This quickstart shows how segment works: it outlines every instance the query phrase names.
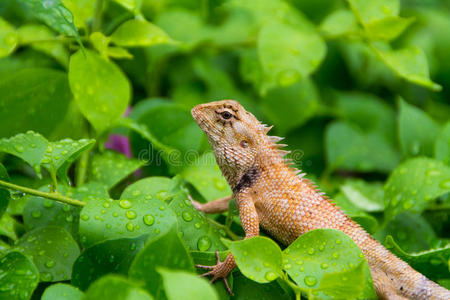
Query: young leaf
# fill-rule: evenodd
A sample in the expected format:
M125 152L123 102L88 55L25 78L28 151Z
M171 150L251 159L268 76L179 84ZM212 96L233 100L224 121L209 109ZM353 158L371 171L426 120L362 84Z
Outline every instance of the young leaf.
M325 56L326 50L326 46L322 38L313 31L305 28L297 27L296 28L277 22L271 22L264 26L261 30L258 37L258 54L267 83L265 85L266 89L271 86L288 86L306 77L310 74L315 71Z
M400 0L373 0L369 1L361 0L346 0L348 1L352 9L361 20L365 24L375 20L383 19L389 16L398 16L400 9Z
M119 46L130 47L146 47L154 45L164 44L172 41L165 32L161 29L155 25L145 20L139 20L133 19L125 22L118 27L110 37L112 42Z
M158 268L158 272L162 275L164 287L168 300L188 299L209 300L219 300L217 293L214 289L206 280L207 279L200 278L196 275L182 271L171 271L167 269L162 268ZM178 288L173 288L175 286Z
M15 72L9 73L0 80L0 94L2 97L0 104L0 120L9 126L0 126L0 137L5 137L31 130L37 131L45 136L49 136L56 131L55 127L61 125L68 111L72 96L68 84L67 75L63 72L52 69L36 68L33 66L24 66L19 71ZM75 131L71 128L63 134L70 136ZM41 56L39 60L45 60ZM34 59L29 56L28 60Z
M13 52L18 42L18 36L16 31L14 27L2 18L0 18L0 58L6 56L7 56Z
M159 237L149 241L144 248L135 258L129 270L129 278L144 285L146 290L150 292L154 297L156 299L165 299L165 293L163 289L161 276L155 268L160 267L172 269L184 270L190 272L194 272L195 271L192 259L189 255L183 243L179 237L175 228L171 227L164 235L160 235Z
M81 300L83 296L83 292L82 292L76 288L68 284L62 283L56 283L58 284L49 285L51 286L47 287L42 295L41 300L53 300L57 299L64 300Z
M447 122L445 126L443 126L443 127L437 138L435 142L434 153L435 153L434 157L437 159L442 161L448 165L450 165L450 122Z
M80 38L77 30L73 22L73 16L70 10L67 9L60 0L43 0L45 1L37 0L19 0L19 2L23 3L34 16L40 20L44 22L50 27L60 33L69 36L75 37L79 44L82 46Z
M175 215L171 209L162 201L155 198L145 199L135 198L116 200L100 198L88 202L82 210L80 214L80 234L82 243L85 247L89 247L95 243L109 239L132 237L136 237L147 233L151 238L156 237L167 231L176 221Z
M386 208L385 213L386 218L390 219L401 212L407 210L414 212L420 212L427 206L428 202L450 191L450 167L439 161L428 158L420 157L407 160L396 168L389 177L384 187Z
M329 166L332 170L338 169L351 170L366 172L374 171L387 172L395 168L398 163L399 158L393 147L382 137L375 133L364 133L345 122L334 122L327 128L325 142L326 140L327 158Z
M18 157L22 159L33 167L36 172L40 175L40 164L43 159L45 152L47 148L48 142L44 137L39 134L29 130L26 134L21 133L14 136L8 139L4 138L0 140L0 152L5 152Z
M384 210L384 192L382 183L378 182L367 182L363 180L348 180L345 184L341 185L340 189L343 194L356 206L361 209L365 211L372 212L378 212Z
M152 298L146 291L142 290L139 286L132 282L121 276L113 275L107 275L94 282L89 288L83 298L83 300L96 300L100 299L117 300L151 300Z
M183 170L180 174L184 179L194 186L201 195L208 201L210 201L231 195L231 189L222 174L217 164L216 164L214 156L212 152L208 152L199 157Z
M3 299L17 300L30 299L33 292L39 282L39 272L34 264L24 255L18 252L10 252L0 260L0 273L4 275L0 279L0 298Z
M4 213L1 218L0 221L0 236L5 236L9 238L14 241L16 241L18 237L17 234L17 229L18 223L15 218L11 217L8 213Z
M113 187L122 180L143 165L143 162L133 159L128 159L125 155L112 151L107 151L102 154L97 154L93 156L91 162L91 166L89 170L89 179L92 181L96 181L105 184L109 189Z
M89 150L94 144L96 140L90 139L73 140L71 139L66 139L56 142L50 142L47 147L46 152L42 161L45 167L51 171L52 169L56 170L59 177L61 179L68 183L69 181L67 174L69 168L74 161L85 151Z
M134 238L125 238L109 240L95 244L84 251L82 253L73 264L72 275L72 284L78 287L82 290L86 290L92 282L105 275L111 273L118 273L126 275L132 262L136 255L144 246L144 244L147 239L147 235Z
M401 248L394 240L391 235L387 235L385 243L387 248L392 252L398 257L408 263L413 268L431 279L442 278L448 276L449 263L450 255L450 245L440 248L434 248L419 252L408 253Z
M83 114L95 128L99 134L111 126L125 111L130 100L131 88L128 80L119 68L112 62L103 58L91 50L86 50L84 55L81 50L71 56L69 67L69 82L74 98Z
M371 47L375 52L392 71L400 77L411 82L425 87L435 91L440 91L442 87L430 80L428 64L425 54L420 48L412 46L407 47L396 50L390 50L382 49L382 47L376 46Z
M328 299L321 290L323 287L327 292L331 291L326 286L332 286L336 289L341 289L349 284L361 287L359 296L363 298L372 298L375 296L368 264L362 252L355 244L349 236L340 231L331 229L318 229L303 234L283 251L284 269L289 275L300 287L319 292L319 297ZM336 282L332 281L339 275L330 275L336 273L340 273L344 277L346 272L358 266L359 264L363 264L362 268L357 271L362 273L362 275L355 274L354 281L350 282Z
M439 127L429 116L419 109L411 105L400 99L399 105L398 131L400 143L404 157L408 157L422 155L433 156L434 144L439 131Z
M340 9L335 11L334 11L325 18L320 25L319 29L323 32L326 37L332 38L336 38L347 35L358 34L359 30L355 17L351 11L346 9Z
M41 227L26 233L15 243L15 248L20 250L26 255L30 256L40 273L41 281L47 281L51 282L67 280L71 279L72 265L80 253L79 247L73 238L65 229L54 226L48 226L46 227Z
M62 3L71 11L73 15L74 23L76 27L87 28L87 21L94 15L95 5L95 1L89 0L62 0Z
M229 247L235 259L240 271L247 277L252 280L260 283L264 283L272 281L282 275L282 257L280 248L275 242L268 238L259 236L244 240L232 242Z
M375 20L365 24L365 28L370 38L390 41L396 38L405 31L405 30L414 20L414 18L404 18L396 16L388 16L379 20Z

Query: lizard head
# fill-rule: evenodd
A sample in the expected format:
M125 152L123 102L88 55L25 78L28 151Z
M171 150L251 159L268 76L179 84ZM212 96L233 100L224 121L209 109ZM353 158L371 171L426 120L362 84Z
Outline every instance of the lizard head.
M217 162L221 168L225 176L227 172L233 170L240 173L247 171L254 163L260 144L264 141L263 137L267 131L263 125L250 113L246 111L242 105L236 101L232 100L224 100L197 105L191 111L193 117L200 127L206 134L215 154Z

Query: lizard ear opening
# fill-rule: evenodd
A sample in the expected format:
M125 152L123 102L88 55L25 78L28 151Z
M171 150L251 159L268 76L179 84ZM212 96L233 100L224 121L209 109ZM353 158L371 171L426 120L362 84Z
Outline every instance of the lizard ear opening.
M248 142L245 140L243 140L240 142L240 146L243 148L247 148L248 146Z

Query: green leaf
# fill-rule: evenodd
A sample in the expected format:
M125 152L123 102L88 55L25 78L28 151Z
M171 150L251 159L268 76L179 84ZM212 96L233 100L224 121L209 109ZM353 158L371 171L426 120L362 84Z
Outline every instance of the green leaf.
M433 156L434 145L436 138L439 133L439 126L427 115L424 112L400 99L399 104L398 131L400 144L404 156L407 157L422 155Z
M84 54L80 51L72 55L70 59L69 70L69 82L74 98L83 114L95 128L99 134L114 124L125 111L130 100L131 88L128 80L119 68L112 62L101 57L91 50L86 50Z
M149 294L140 288L139 286L132 282L121 276L113 275L108 275L101 278L95 282L91 285L82 299L85 300L96 300L100 299L119 300L151 300L152 298Z
M211 285L205 280L207 279L200 278L196 275L192 274L182 271L171 271L163 268L159 268L158 271L161 275L163 279L164 286L167 297L170 300L187 299L194 299L205 300L214 299L219 300L217 293Z
M14 27L2 18L0 18L0 58L3 57L7 56L13 52L17 45L18 41L18 36L16 31Z
M396 50L383 49L382 47L374 45L372 48L380 59L398 76L408 81L425 87L435 91L440 91L442 87L430 80L428 64L425 54L420 48L412 46L407 47Z
M33 130L49 137L63 121L68 111L72 96L68 85L67 76L64 72L50 69L23 67L25 68L3 77L0 81L0 95L2 95L0 102L0 120L9 126L0 126L0 137L7 137L30 130ZM64 133L71 134L72 130ZM48 112L51 107L51 113Z
M365 24L375 20L379 20L387 17L394 16L398 16L400 9L400 0L373 0L369 1L361 0L347 0L349 3L352 9L361 20Z
M4 138L0 140L0 152L5 152L18 157L22 159L33 167L36 172L40 175L40 165L45 153L47 147L48 141L43 137L39 134L31 131L29 131L25 134L18 134L10 138Z
M92 157L91 164L88 175L90 180L100 182L106 185L109 189L113 187L122 180L142 166L143 162L133 159L128 159L124 154L118 153L114 151L106 151L102 154L97 154Z
M130 47L144 47L161 44L165 44L171 42L171 40L167 34L161 29L157 26L145 20L140 20L132 19L134 20L129 20L121 24L114 32L110 37L112 42L119 46Z
M264 283L272 281L282 275L282 257L280 247L273 241L266 237L259 236L239 241L232 242L229 247L241 272L247 277L252 280L260 283Z
M179 226L178 225L178 230L187 247L191 250L196 251L196 250L205 251L223 250L226 249L220 239L226 235L224 230L211 222L203 213L201 213L192 206L191 202L188 198L186 191L177 186L170 192L173 193L173 198L170 203L169 206L175 213L177 217Z
M72 12L75 26L78 27L87 28L87 21L93 17L95 8L95 2L91 0L62 0L62 3Z
M418 214L413 214L409 212L403 212L390 221L379 231L375 234L375 238L380 242L384 242L388 236L392 236L401 246L405 251L416 252L427 250L435 246L438 240L433 228L426 220L425 218Z
M271 22L263 27L260 32L258 38L258 54L267 83L265 85L266 89L271 86L288 86L306 77L316 70L325 56L326 50L326 45L320 36L313 31L305 28L295 28L281 23Z
M89 201L86 206L82 209L80 216L80 234L82 243L85 247L89 247L95 243L109 239L132 237L136 237L147 233L151 238L156 237L167 231L176 222L175 215L164 202L150 195L150 197L143 199L139 197L117 200L101 198Z
M271 299L288 300L292 299L287 288L283 289L277 281L273 281L268 283L261 284L251 280L247 278L241 274L235 274L234 277L233 288L233 292L237 297L239 299L257 300L262 299Z
M369 266L362 252L355 244L349 236L340 231L331 229L318 229L305 233L299 237L283 251L284 269L293 280L302 288L317 291L320 299L334 299L331 289L337 293L349 285L353 285L356 291L360 291L357 296L364 298L374 298L375 295L371 281ZM342 281L342 278L350 271L349 282ZM353 272L354 267L358 270ZM341 279L336 282L340 276ZM358 268L361 263L362 267Z
M9 190L4 188L0 188L0 219L3 214L4 214L8 207L11 197L10 191ZM10 181L10 180L9 176L5 167L0 162L0 180L6 181Z
M80 252L78 245L69 233L64 228L53 226L41 227L26 233L17 241L15 247L20 250L26 255L30 256L40 273L41 281L47 281L51 282L67 280L71 279L72 266Z
M320 283L319 290L328 296L332 299L353 299L359 296L364 290L364 285L358 284L364 280L364 273L368 271L364 269L368 267L365 266L366 262L362 261L357 266L343 272L325 273Z
M105 275L111 273L118 273L126 275L132 262L136 255L144 246L148 236L144 235L136 238L127 238L108 240L96 244L86 249L78 258L73 265L72 274L72 284L78 287L82 290L86 290L92 282Z
M62 283L57 283L47 287L42 295L41 300L52 300L56 299L63 300L81 300L83 296L82 292L76 288L68 284Z
M194 186L197 190L207 201L211 201L217 199L231 195L231 189L222 174L215 160L213 152L207 152L195 160L180 173L181 177Z
M396 168L389 177L384 187L385 193L385 200L386 206L385 215L387 219L391 219L400 212L407 210L414 212L420 212L425 209L430 201L450 191L450 167L439 161L428 158L420 157L407 160Z
M337 169L352 170L366 172L376 171L381 172L388 172L396 167L399 161L399 158L393 147L382 137L375 133L365 133L354 127L344 122L334 122L327 127L325 140L327 152L327 159L329 167L333 170Z
M365 28L370 38L375 39L387 40L388 41L396 38L405 31L408 26L414 22L414 18L404 18L396 16L388 16L379 20L375 20L365 24Z
M3 299L17 300L30 299L33 292L39 281L39 273L35 265L24 255L18 252L10 252L0 260L0 273L4 275L0 279L0 298Z
M348 198L345 194L339 193L333 197L333 202L337 204L337 206L343 210L346 214L356 222L362 226L368 233L374 233L377 229L378 225L378 221L372 215L368 214L363 210L352 202Z
M424 251L412 253L408 253L401 248L394 240L391 236L387 236L385 241L386 247L398 257L408 263L413 268L426 276L431 279L443 278L448 277L449 270L450 250L450 244L444 247L440 248L429 249Z
M378 212L384 210L384 192L382 183L378 182L367 182L363 180L349 180L339 187L341 191L351 202L351 203L358 207L359 209L370 212Z
M72 163L85 151L89 150L94 144L96 140L90 139L73 140L71 139L66 139L56 142L50 142L47 147L46 152L42 161L45 167L51 171L53 169L55 170L60 178L61 179L68 183L69 179L67 175L68 170Z
M50 27L60 33L69 36L75 37L79 44L82 46L81 41L76 28L73 22L73 16L70 10L67 9L60 0L43 1L41 0L19 0L36 18L46 23Z
M12 217L7 213L4 213L0 219L0 236L5 236L9 238L14 241L17 240L17 228L18 222Z
M18 28L19 44L24 45L30 44L31 47L36 50L46 54L58 61L63 67L68 67L69 59L69 52L62 42L56 41L56 37L54 33L45 25L32 24L26 24ZM55 42L50 40L55 39Z
M359 29L355 18L353 14L350 10L344 9L340 9L334 11L325 18L321 23L319 28L323 34L327 37L332 38L336 38L348 35L353 35L359 33Z
M161 267L171 269L183 270L191 272L195 271L192 259L189 255L186 249L173 226L163 235L161 235L157 238L149 241L144 248L144 249L139 252L132 264L129 271L129 278L141 284L152 294L155 299L165 299L166 297L162 284L162 276L157 272L156 268Z
M450 122L447 122L443 127L440 133L439 133L435 142L434 153L435 153L434 157L437 159L442 161L448 165L450 165Z
M318 109L320 97L313 81L307 78L306 78L287 87L277 87L269 90L263 99L262 108L270 122L274 124L279 131L281 135L283 135L290 130L299 127L315 115ZM281 101L284 105L279 105Z

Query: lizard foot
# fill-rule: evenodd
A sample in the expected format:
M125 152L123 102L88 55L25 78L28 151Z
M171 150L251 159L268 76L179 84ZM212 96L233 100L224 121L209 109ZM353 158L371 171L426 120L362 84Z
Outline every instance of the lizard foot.
M230 295L234 296L234 295L229 285L227 278L231 270L230 270L228 265L223 262L220 261L219 251L215 251L216 255L217 261L216 265L211 266L203 265L196 265L196 267L211 270L209 271L204 273L200 276L208 276L212 275L212 277L210 281L212 283L218 279L223 279L225 285L227 290Z
M188 198L191 202L194 207L195 208L200 211L203 211L203 204L198 202L194 200L190 194L187 195Z

